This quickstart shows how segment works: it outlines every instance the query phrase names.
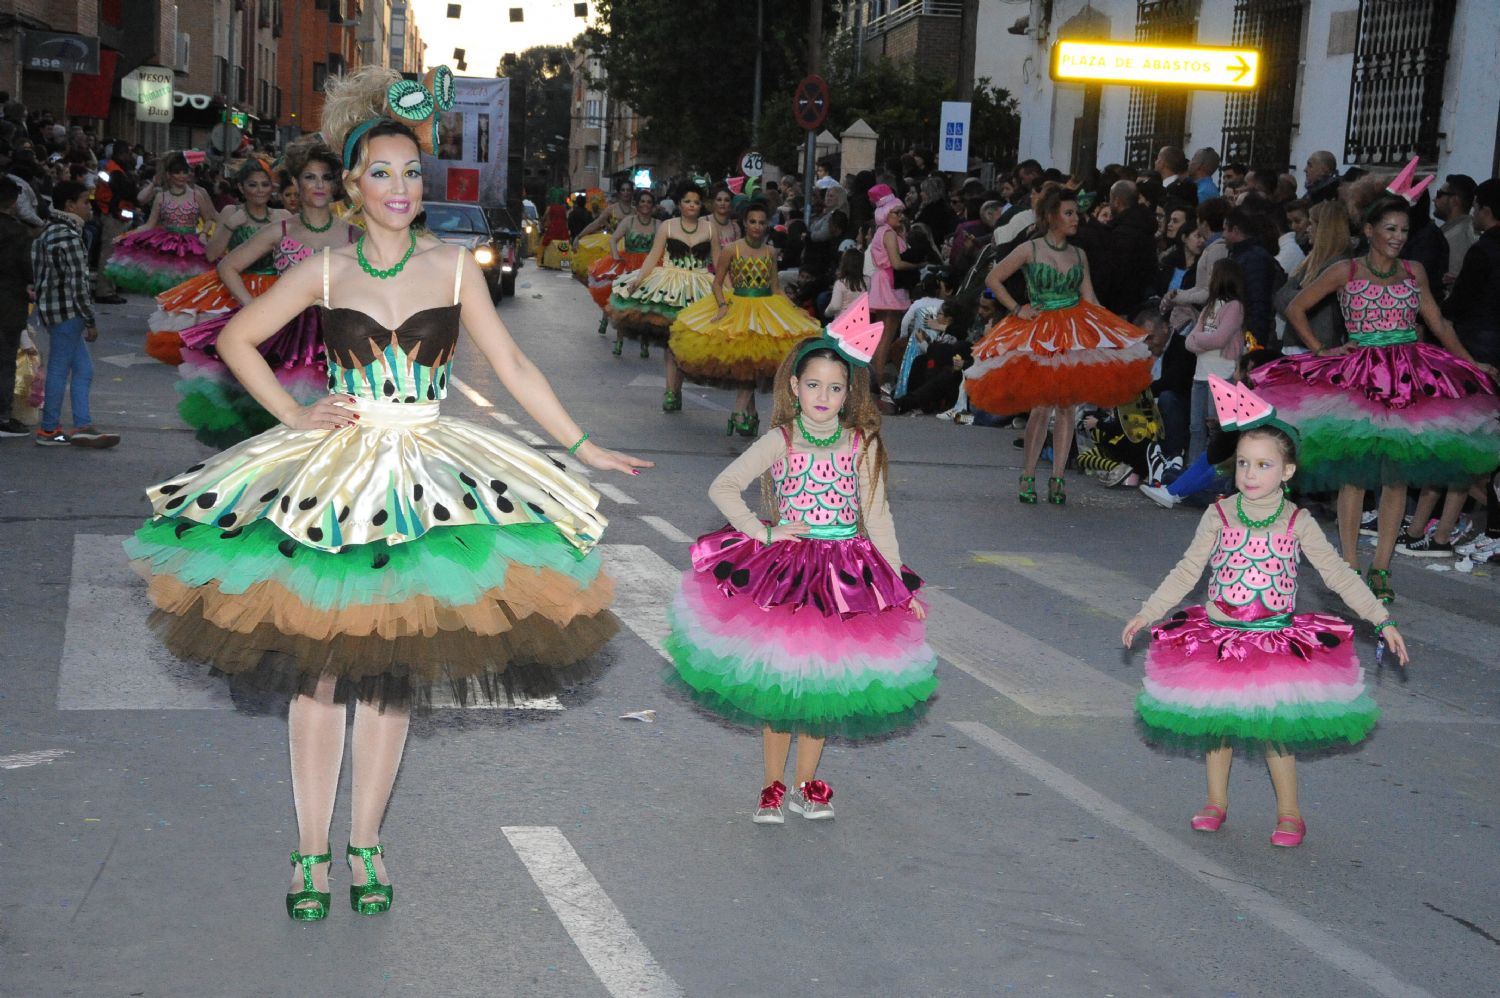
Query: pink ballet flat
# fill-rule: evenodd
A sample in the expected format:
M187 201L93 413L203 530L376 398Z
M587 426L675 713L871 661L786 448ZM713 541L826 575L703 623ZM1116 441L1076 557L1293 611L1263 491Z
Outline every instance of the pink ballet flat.
M1200 813L1193 816L1190 823L1193 830L1203 832L1217 832L1227 819L1227 809L1214 804L1207 804Z
M1270 838L1271 845L1281 847L1296 847L1301 844L1306 832L1305 822L1299 818L1288 816L1279 816L1277 826ZM1286 824L1294 824L1296 829L1285 829L1280 826Z

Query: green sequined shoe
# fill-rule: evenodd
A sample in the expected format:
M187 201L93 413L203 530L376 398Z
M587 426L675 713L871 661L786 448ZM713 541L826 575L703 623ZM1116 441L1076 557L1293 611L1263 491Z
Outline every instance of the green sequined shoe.
M758 436L760 422L758 414L752 414L746 413L743 420L739 421L735 426L735 432L744 437L753 437Z
M669 389L663 392L662 407L663 412L680 412L682 409L682 401L680 393Z
M354 847L350 844L346 850L346 856L362 858L364 865L365 878L362 884L349 886L351 908L359 914L368 915L380 914L389 910L393 903L393 884L380 884L372 857L383 854L383 846L378 844L373 847Z
M602 316L597 332L601 336L606 335L609 322L609 317L607 313Z
M613 356L619 357L622 356L623 350L623 340L618 339L613 342L612 351Z
M1066 501L1066 494L1064 490L1065 479L1060 476L1054 476L1048 478L1048 503L1056 505L1063 505Z
M1396 595L1390 584L1390 571L1372 568L1367 570L1367 584L1373 595L1384 604L1389 604L1395 601Z
M639 354L640 358L645 359L649 358L650 354L650 347L649 342L642 338L639 345Z
M1035 488L1035 477L1022 475L1019 479L1020 485L1020 490L1018 494L1018 500L1023 504L1035 504L1039 501Z
M326 918L330 909L331 893L324 891L317 891L314 887L312 876L312 867L322 863L331 863L331 852L307 857L293 851L290 855L290 862L295 866L301 865L303 880L303 890L286 894L286 907L289 917L295 920L314 921Z

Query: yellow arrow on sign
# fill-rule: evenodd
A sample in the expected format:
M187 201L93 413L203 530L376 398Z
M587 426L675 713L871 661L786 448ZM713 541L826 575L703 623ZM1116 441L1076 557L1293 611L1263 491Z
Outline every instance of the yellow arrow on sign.
M1062 40L1053 47L1052 78L1057 81L1159 86L1177 86L1195 89L1253 89L1257 83L1259 54L1257 50L1193 46L1170 46L1147 44L1093 42Z

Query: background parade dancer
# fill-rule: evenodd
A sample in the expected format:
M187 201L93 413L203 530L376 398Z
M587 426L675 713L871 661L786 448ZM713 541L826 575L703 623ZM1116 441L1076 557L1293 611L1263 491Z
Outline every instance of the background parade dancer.
M678 196L680 217L668 220L658 228L648 255L640 269L619 279L614 286L609 303L609 315L618 326L656 326L665 335L681 310L709 293L713 279L709 269L716 247L716 228L702 218L703 191L691 185ZM666 412L682 411L681 391L683 376L669 347L665 352L666 386L661 407Z
M224 331L219 351L241 381L283 424L147 490L155 515L127 543L128 554L150 583L156 629L178 658L207 663L239 685L288 693L290 758L299 836L286 912L295 920L318 920L329 914L329 830L341 767L348 700L354 699L350 906L363 915L389 910L394 892L383 866L380 826L401 759L411 708L444 689L459 701L542 695L592 670L591 659L618 627L609 609L612 586L595 549L604 526L596 493L541 454L496 431L439 415L461 329L466 330L502 382L541 427L590 467L631 472L650 464L597 446L569 417L541 372L521 353L495 311L482 273L469 252L411 230L424 198L419 141L435 131L436 113L452 106L452 75L442 66L431 91L382 67L367 67L329 84L322 130L343 152L345 187L366 232L352 247L325 248L239 312ZM331 392L312 406L300 406L279 384L255 346L313 305L323 308L330 361Z
M273 427L278 420L241 386L217 355L217 339L235 312L266 291L276 279L323 248L348 246L360 231L334 214L333 207L341 198L341 160L319 138L294 143L287 156L287 166L297 183L299 211L261 230L218 262L216 272L234 302L233 308L181 331L183 363L178 372L179 414L201 441L215 447L227 447ZM274 335L258 344L258 349L282 385L299 403L310 404L327 392L321 312L310 306ZM261 276L268 263L272 276Z
M157 295L208 269L204 241L199 231L200 223L207 225L217 222L217 213L206 191L192 183L192 175L185 154L173 151L163 162L164 182L154 198L146 224L123 235L115 241L105 275L121 288L144 294Z
M590 295L603 311L599 328L600 335L605 335L609 321L609 300L615 282L627 274L640 268L644 263L660 224L654 215L655 197L650 190L640 190L635 193L634 212L617 225L610 236L609 253L593 263L588 270L588 286ZM655 324L617 324L613 354L620 357L623 350L623 340L626 336L640 339L640 357L649 357L649 342L651 338L664 339L663 329Z
M1024 468L1018 497L1023 504L1036 504L1035 476L1048 426L1052 420L1052 474L1046 496L1051 504L1065 503L1064 474L1075 433L1075 405L1086 402L1108 408L1133 401L1151 382L1152 359L1142 330L1099 306L1084 253L1067 242L1077 231L1079 222L1076 193L1050 181L1040 195L1038 214L1047 226L1044 236L1023 242L991 271L985 283L1009 315L994 325L973 349L974 363L966 372L966 388L971 405L998 415L1030 412L1024 436ZM1019 269L1025 277L1029 302L1019 306L1003 285Z
M1204 515L1184 557L1125 627L1121 637L1127 648L1141 629L1159 618L1185 597L1208 567L1208 604L1188 608L1154 629L1136 714L1151 742L1207 751L1208 803L1190 821L1195 830L1216 833L1227 819L1229 774L1234 748L1265 752L1277 800L1277 820L1272 845L1299 846L1307 830L1297 800L1295 755L1319 748L1358 743L1373 729L1380 712L1366 692L1350 626L1334 615L1295 612L1299 556L1304 555L1349 607L1372 624L1405 666L1409 660L1404 641L1384 606L1334 551L1314 519L1288 501L1284 490L1298 467L1297 431L1251 391L1215 378L1210 381L1222 428L1239 433L1235 462L1236 496L1216 501Z
M1500 449L1500 406L1492 366L1476 364L1439 309L1422 265L1398 258L1409 235L1411 206L1432 178L1414 184L1415 158L1364 212L1363 232L1370 248L1364 256L1326 269L1286 307L1287 322L1310 352L1261 367L1251 377L1257 392L1303 431L1303 467L1297 482L1302 491L1338 490L1339 535L1344 558L1358 571L1358 528L1365 490L1381 488L1376 550L1367 576L1372 590L1387 603L1395 598L1388 569L1401 527L1408 485L1464 487L1494 470ZM1349 333L1349 343L1328 348L1319 341L1308 321L1308 310L1335 292ZM1419 317L1442 346L1419 341L1417 327Z
M674 682L686 688L697 702L721 716L762 729L764 777L755 823L782 824L786 765L793 734L798 742L790 809L809 819L832 819L832 788L816 775L826 736L857 738L899 730L921 716L936 687L934 653L925 640L925 608L914 596L922 581L903 566L887 501L887 456L865 368L877 345L881 327L864 317L838 320L825 335L807 338L787 356L776 376L773 428L715 478L708 494L731 525L699 538L669 614L671 631L665 646L675 665ZM774 522L763 522L746 504L741 493L758 479Z
M818 332L818 323L782 295L776 267L777 250L766 241L770 212L763 201L752 201L743 214L746 236L719 251L711 293L681 311L671 328L670 348L682 373L693 382L737 388L736 407L728 418L727 435L757 436L760 424L755 398L758 385L771 382L785 357L798 342ZM725 283L732 285L733 293L725 300Z
M624 182L615 189L615 199L603 207L593 220L571 239L571 251L570 268L575 279L588 286L590 271L594 264L611 255L613 236L617 227L634 213L634 198L635 188L632 182Z
M182 363L180 330L197 324L209 316L228 311L236 306L236 300L226 287L215 268L191 278L156 296L157 308L149 319L145 350L148 355L171 365ZM262 160L249 158L236 173L235 182L244 203L227 207L221 213L205 248L205 260L214 265L228 252L247 242L263 228L290 217L290 212L268 206L275 184L269 165ZM252 295L262 293L275 278L269 257L264 257L245 272L245 284Z

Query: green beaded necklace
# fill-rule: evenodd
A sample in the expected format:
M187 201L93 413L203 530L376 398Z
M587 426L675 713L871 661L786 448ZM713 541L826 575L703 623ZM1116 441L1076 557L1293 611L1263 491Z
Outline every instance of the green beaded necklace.
M261 225L265 225L270 223L271 217L269 209L267 209L267 213L265 217L261 218L254 216L247 203L243 208L244 213L249 221Z
M1262 529L1269 526L1276 521L1283 512L1286 502L1284 493L1275 511L1269 516L1263 519L1256 520L1248 517L1243 508L1243 495L1239 493L1236 497L1236 509L1237 517L1244 526L1251 529Z
M794 419L802 437L808 444L820 448L826 448L835 445L841 439L843 426L838 423L833 434L824 438L819 438L810 434L803 423L802 417L799 412Z
M1388 279L1396 274L1400 268L1400 263L1394 261L1389 271L1381 271L1376 269L1370 256L1368 253L1364 260L1366 266L1373 276L1379 279L1384 280Z
M389 269L381 270L374 267L367 259L363 251L365 236L361 235L356 244L356 257L362 270L373 277L383 280L393 277L401 272L413 254L416 246L416 238L415 233L409 231L410 237L410 242L407 250L399 262Z
M334 220L331 213L328 220L321 228L315 226L308 220L303 212L299 211L298 216L302 224L309 232L316 233L320 233L328 231L331 227Z

